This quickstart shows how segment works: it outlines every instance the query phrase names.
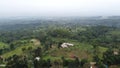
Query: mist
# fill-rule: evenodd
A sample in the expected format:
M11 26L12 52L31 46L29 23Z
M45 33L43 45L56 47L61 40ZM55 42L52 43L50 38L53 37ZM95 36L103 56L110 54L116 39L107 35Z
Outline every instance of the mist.
M19 16L23 17L28 16L26 17L33 16L119 16L120 14L120 7L119 9L120 4L120 0L0 0L0 17L15 17Z

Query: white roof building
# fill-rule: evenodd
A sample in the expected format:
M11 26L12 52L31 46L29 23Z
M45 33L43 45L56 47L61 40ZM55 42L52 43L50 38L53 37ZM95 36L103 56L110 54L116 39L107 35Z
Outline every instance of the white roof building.
M74 44L68 43L64 43L60 46L63 48L68 48L70 46L74 46Z
M40 57L38 57L34 58L38 61L40 60Z

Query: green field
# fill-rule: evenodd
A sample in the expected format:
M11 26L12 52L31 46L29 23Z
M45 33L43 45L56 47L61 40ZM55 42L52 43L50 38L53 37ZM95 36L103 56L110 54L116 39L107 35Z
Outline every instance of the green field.
M25 51L27 51L29 47L33 47L31 48L34 49L38 47L39 46L35 46L33 43L29 42L28 43L22 44L20 46L13 50L9 52L3 54L2 56L5 58L7 58L14 55L14 54L18 55L22 55L26 52L21 51L23 50L21 49L25 48ZM23 41L24 40L20 41L23 42Z
M8 44L6 44L2 42L0 42L0 49L4 48L8 48L9 47Z
M65 40L63 41L68 42L74 44L74 46L66 48L62 48L58 49L56 44L52 46L54 46L54 48L50 48L49 50L44 53L44 57L42 58L47 59L55 60L58 59L62 59L60 58L64 56L65 58L72 59L71 56L74 55L80 58L81 59L89 59L90 62L92 59L93 53L93 49L92 45L87 44L85 43L81 43L75 40L68 39L58 38L52 38L52 41L53 39L56 43L57 42ZM18 55L23 55L24 53L22 50L22 48L25 48L27 51L28 47L32 47L34 49L38 47L36 46L32 43L28 42L30 43L27 43L23 45L23 44L19 47L18 47L15 49L2 55L2 56L6 58L15 54ZM101 47L99 47L100 52L99 56L101 57L103 52L104 52L108 49L107 48Z

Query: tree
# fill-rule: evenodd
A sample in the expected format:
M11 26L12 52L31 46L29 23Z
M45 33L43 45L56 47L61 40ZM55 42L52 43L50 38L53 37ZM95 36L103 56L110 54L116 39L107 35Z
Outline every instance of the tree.
M15 48L14 44L10 44L10 48L11 50L15 49Z
M74 63L75 67L78 68L80 67L80 62L78 57L76 57Z
M83 67L85 63L89 62L88 61L87 59L82 59L81 62L81 67Z
M22 48L22 51L25 52L26 48L24 48L26 47Z
M38 48L34 50L35 57L42 57L42 50L39 46Z
M61 57L61 58L63 62L63 67L67 66L68 64L67 60L63 57Z
M7 63L6 68L28 68L28 65L27 58L24 56L13 55Z
M103 63L109 66L112 65L118 65L120 62L120 54L116 55L113 53L113 50L109 49L103 54Z
M51 67L51 63L50 59L47 59L47 66L46 64L47 68L49 68Z
M0 49L0 55L3 54L3 49Z
M33 63L34 63L34 68L41 68L40 63L36 58Z

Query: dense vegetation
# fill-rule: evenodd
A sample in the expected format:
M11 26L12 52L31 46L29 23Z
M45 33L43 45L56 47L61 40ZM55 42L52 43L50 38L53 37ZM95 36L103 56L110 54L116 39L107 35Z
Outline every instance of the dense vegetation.
M33 20L14 20L9 22L17 22L19 21L20 23L25 22L24 24L18 24L1 25L0 30L0 55L1 64L5 64L5 68L39 68L51 68L49 67L56 68L66 67L69 68L87 68L90 66L89 62L96 62L96 66L99 68L104 68L107 66L111 68L115 67L112 65L114 65L119 68L120 62L120 26L119 19L89 19L69 18L67 19L61 18L49 19L41 20L37 19ZM63 44L64 42L68 42L74 44L74 46L73 47L63 48L61 46L62 42Z

